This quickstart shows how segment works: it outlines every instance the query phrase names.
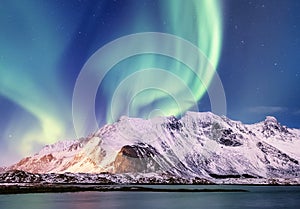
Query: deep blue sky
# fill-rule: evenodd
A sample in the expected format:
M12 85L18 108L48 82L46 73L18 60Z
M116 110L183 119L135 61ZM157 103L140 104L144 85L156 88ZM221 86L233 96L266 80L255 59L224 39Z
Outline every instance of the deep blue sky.
M72 120L72 95L77 76L89 57L105 44L125 35L141 32L159 32L172 33L172 17L164 12L164 8L173 7L172 1L140 0L91 1L35 0L22 1L14 0L0 0L0 7L0 131L0 146L1 158L0 165L12 163L20 157L39 150L42 145L52 143L59 139L75 138ZM225 0L218 4L221 8L220 15L222 23L222 39L220 57L217 69L225 91L227 103L227 117L247 123L257 122L264 119L266 115L273 115L277 117L280 123L292 127L300 128L300 71L299 67L300 57L300 0ZM210 102L206 93L199 102L199 111L210 111ZM100 116L106 99L98 95L96 111ZM188 10L178 11L178 17L183 19L191 14ZM105 89L105 84L114 79L114 75L101 85ZM99 116L98 120L103 125L105 120Z
M294 127L300 127L300 116L299 112L300 102L300 70L298 66L300 58L300 30L299 26L300 18L299 10L300 6L300 1L289 1L279 0L277 1L231 1L225 6L224 15L224 39L220 63L218 70L224 84L228 103L228 116L246 122L254 122L262 119L266 115L275 115L281 123Z

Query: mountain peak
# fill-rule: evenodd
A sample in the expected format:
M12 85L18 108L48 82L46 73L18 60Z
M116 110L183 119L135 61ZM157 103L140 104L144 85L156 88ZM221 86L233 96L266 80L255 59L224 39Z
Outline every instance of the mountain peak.
M273 116L266 116L266 118L264 122L269 123L273 123L278 124L278 123L277 119Z

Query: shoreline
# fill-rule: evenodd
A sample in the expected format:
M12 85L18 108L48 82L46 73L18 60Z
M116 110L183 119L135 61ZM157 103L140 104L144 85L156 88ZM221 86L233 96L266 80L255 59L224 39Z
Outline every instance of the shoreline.
M248 190L240 189L208 189L206 188L202 189L174 188L176 189L166 188L153 188L145 186L129 185L92 185L84 187L79 185L77 186L73 184L69 185L63 185L59 184L49 185L41 184L43 185L9 185L0 185L0 195L17 194L41 193L55 193L78 192L249 192Z
M203 185L195 184L194 186L202 186L207 188L160 188L148 187L151 186L193 186L192 184L116 184L112 185L94 184L68 184L64 183L54 184L25 183L0 183L0 195L19 194L42 193L56 193L79 192L170 192L168 193L174 192L195 193L227 192L252 192L247 189L248 186L261 187L299 187L300 185L272 185L274 184L266 185L267 184L261 185L229 184L225 184ZM238 186L241 188L221 188L224 186ZM208 188L214 186L217 188Z

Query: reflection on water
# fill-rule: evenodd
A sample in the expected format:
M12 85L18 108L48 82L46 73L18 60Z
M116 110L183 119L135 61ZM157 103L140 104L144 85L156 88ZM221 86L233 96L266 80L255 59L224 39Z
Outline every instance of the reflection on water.
M166 188L208 188L245 189L249 191L245 193L230 192L226 193L219 192L211 193L183 193L177 192L173 193L155 192L89 192L67 193L24 194L12 195L0 195L0 209L76 209L94 209L99 208L112 209L116 208L129 209L137 208L148 209L152 209L159 208L163 209L186 208L274 208L298 208L300 204L300 186L213 186L190 186L183 185L179 186L155 186Z

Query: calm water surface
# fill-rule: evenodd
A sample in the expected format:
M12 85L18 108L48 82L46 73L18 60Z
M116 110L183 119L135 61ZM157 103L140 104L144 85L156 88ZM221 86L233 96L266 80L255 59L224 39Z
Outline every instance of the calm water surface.
M0 209L95 209L99 208L112 209L116 208L131 209L153 209L157 208L164 209L185 208L189 209L196 208L228 208L232 209L249 208L300 208L300 186L187 186L182 185L178 186L151 186L149 187L168 188L202 188L213 189L217 188L226 189L244 189L250 192L216 192L188 193L174 192L170 193L160 192L89 192L67 193L24 194L10 195L0 195Z

